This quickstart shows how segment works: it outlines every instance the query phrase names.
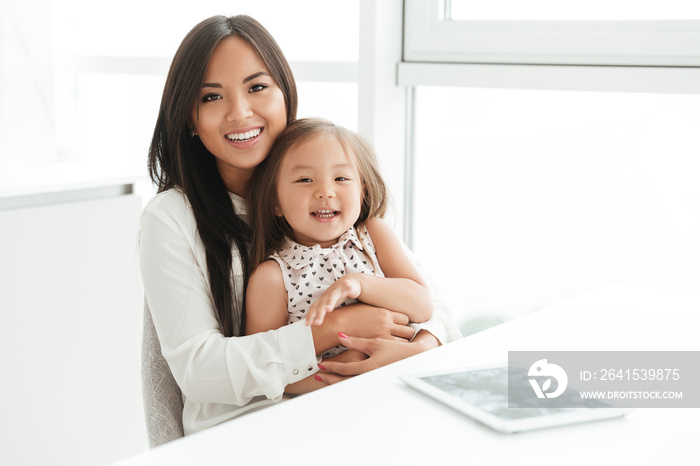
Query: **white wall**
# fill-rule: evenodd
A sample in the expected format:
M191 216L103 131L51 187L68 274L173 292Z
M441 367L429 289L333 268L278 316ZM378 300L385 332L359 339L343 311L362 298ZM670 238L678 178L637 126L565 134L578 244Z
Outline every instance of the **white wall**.
M0 425L0 463L34 465L54 464L70 466L104 464L142 451L146 446L140 386L141 290L136 265L136 237L141 201L136 195L0 211L0 364L3 382L0 386L0 397L4 404Z
M53 54L49 40L51 23L49 9L50 0L34 0L30 2L19 0L3 0L0 4L0 84L0 160L17 159L31 159L39 161L56 161L55 140Z

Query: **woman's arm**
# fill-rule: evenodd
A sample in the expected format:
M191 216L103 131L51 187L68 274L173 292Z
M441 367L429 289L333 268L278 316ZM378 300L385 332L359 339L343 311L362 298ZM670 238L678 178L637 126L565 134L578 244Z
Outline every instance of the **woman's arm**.
M173 190L157 195L146 208L142 217L139 247L139 259L144 289L164 356L175 379L188 401L196 403L215 403L229 405L232 417L256 397L264 396L272 400L280 400L286 386L316 372L316 356L312 331L304 325L289 325L277 330L249 336L228 338L222 334L211 302L204 250L199 239L193 215L182 193ZM238 296L242 296L242 268L237 254L234 258L235 290ZM220 406L217 411L223 416Z
M372 218L367 223L367 228L374 244L380 267L384 273L385 278L368 274L357 273L345 275L335 282L310 308L307 314L307 325L320 325L328 312L332 312L346 299L351 298L375 306L406 314L412 322L424 322L432 317L432 297L423 279L389 226L380 218Z
M325 381L317 374L298 382L288 385L284 393L293 394L301 394L310 392L329 385L329 383ZM359 362L367 359L367 355L362 352L349 349L333 357L324 360L324 362L331 362L346 363Z

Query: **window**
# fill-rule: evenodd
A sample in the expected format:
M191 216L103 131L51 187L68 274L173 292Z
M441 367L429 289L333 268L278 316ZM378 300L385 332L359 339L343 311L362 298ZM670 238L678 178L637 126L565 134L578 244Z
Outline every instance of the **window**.
M547 0L478 2L474 0L416 0L405 3L404 60L399 66L398 83L408 87L414 134L407 159L413 173L411 236L413 249L431 272L467 333L613 282L700 292L700 250L693 241L700 233L700 191L691 174L700 170L700 145L694 135L700 120L700 9L695 2L635 2L625 10L623 2L586 2L578 8Z
M700 146L695 128L700 124L700 95L679 95L437 87L424 86L416 88L416 176L414 212L414 250L441 285L445 298L461 319L506 319L610 283L616 282L700 292L700 187L695 179L700 169Z
M542 0L524 3L516 0L502 0L490 2L478 2L474 0L418 0L404 3L406 20L404 61L594 65L674 66L700 66L700 8L693 2L676 0L671 2L636 2L619 0L610 8L611 2L584 2L579 8L571 7L570 3ZM623 16L621 12L639 10L640 3L643 7L636 16ZM672 20L648 20L648 16L657 14L662 18L671 17ZM580 18L591 18L595 21L585 21Z

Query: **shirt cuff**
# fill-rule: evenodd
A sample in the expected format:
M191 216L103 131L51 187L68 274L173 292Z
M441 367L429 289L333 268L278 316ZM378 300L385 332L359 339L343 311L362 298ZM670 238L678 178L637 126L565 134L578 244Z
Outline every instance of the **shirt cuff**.
M437 338L441 345L444 345L447 341L447 333L443 325L435 319L432 319L422 323L411 323L410 326L415 330L414 339L420 330L425 330L427 331Z
M318 372L317 362L311 329L304 321L288 325L278 329L278 337L282 358L289 381L289 383L294 383Z

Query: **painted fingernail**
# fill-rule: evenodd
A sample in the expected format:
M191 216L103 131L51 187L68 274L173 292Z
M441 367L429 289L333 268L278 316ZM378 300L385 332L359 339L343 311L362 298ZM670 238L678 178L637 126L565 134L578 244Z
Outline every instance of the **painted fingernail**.
M338 335L341 339L348 339L348 336L345 334L341 332L339 332Z
M318 364L318 367L322 370L326 370L326 369L322 364Z
M322 381L322 378L320 376L316 375L315 378L317 381Z

